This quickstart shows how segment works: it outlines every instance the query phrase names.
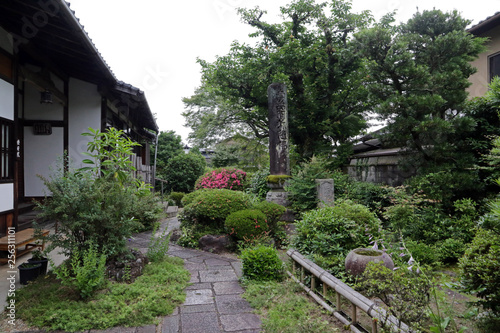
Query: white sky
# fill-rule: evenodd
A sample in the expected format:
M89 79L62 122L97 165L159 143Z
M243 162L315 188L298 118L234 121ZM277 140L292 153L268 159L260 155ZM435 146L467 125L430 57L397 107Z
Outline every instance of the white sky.
M280 7L291 1L289 0L148 0L71 0L71 7L98 49L118 79L144 90L152 112L156 113L158 125L162 131L173 130L186 142L190 129L184 126L182 98L191 96L200 83L200 67L196 62L196 57L213 62L216 55L224 55L228 52L232 41L249 41L248 34L254 30L239 21L236 11L238 7L252 8L257 5L268 11L269 21L277 17ZM421 10L434 8L449 11L455 9L475 24L500 10L500 0L482 0L472 1L442 0L438 1L424 0L353 0L353 13L370 9L377 19L387 12L397 9L397 19L404 22L415 13L417 8Z

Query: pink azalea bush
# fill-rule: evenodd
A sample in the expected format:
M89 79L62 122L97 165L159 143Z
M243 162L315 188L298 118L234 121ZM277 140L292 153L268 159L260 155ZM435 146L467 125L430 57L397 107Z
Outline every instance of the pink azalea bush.
M229 168L220 168L212 171L208 172L202 176L196 181L195 188L197 190L204 188L215 189L227 189L231 190L240 191L244 190L245 186L246 177L247 173L239 169Z

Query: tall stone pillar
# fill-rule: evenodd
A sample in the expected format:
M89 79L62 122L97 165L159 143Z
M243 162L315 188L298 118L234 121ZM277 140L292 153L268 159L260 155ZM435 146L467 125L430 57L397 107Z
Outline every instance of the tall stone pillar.
M278 177L273 177L279 180L276 182L268 182L268 186L270 190L267 194L266 199L267 201L276 203L286 207L289 206L288 193L284 189L284 183L286 176L290 176L289 147L288 115L287 96L286 85L279 83L273 83L268 88L269 128L270 176L285 176L284 178ZM294 221L294 214L288 208L287 211L281 219L287 221Z
M288 114L287 96L286 85L281 83L274 83L269 86L267 91L268 95L269 121L269 140L270 162L270 175L290 175L289 148Z

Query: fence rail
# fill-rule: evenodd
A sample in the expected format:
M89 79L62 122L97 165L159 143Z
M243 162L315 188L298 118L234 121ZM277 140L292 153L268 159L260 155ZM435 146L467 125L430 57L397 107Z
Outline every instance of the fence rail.
M291 249L286 252L292 260L292 272L287 272L311 297L344 324L350 326L351 331L358 333L370 332L359 323L357 313L358 309L366 313L371 319L371 332L377 333L379 326L383 323L393 331L400 332L411 332L408 326L382 308L376 305L376 303L357 292L346 284L306 258L296 250ZM335 305L330 305L326 298L329 287L336 293ZM341 296L350 302L350 309L345 311L342 309ZM310 287L305 285L305 275L307 270L311 275L311 283ZM318 280L323 284L323 292L319 294L316 290ZM298 268L296 264L300 265L300 278L296 277Z

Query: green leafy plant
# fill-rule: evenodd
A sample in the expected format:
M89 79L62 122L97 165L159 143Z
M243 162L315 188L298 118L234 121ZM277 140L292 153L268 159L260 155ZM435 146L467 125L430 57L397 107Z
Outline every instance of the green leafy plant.
M169 247L170 234L171 233L167 234L167 228L156 238L156 233L160 224L155 224L152 231L152 235L151 235L146 256L152 262L158 262L164 259L167 254Z
M191 197L193 201L185 207L183 211L179 216L181 223L194 224L210 225L217 228L224 228L224 223L227 216L233 212L246 209L250 206L250 199L248 195L242 192L223 189L212 189L210 190L204 190Z
M258 210L246 209L248 210L243 210L234 212L227 216L225 223L226 230L234 237L239 240L243 240L250 239L257 237L269 231L269 227L267 223L266 216L265 214Z
M62 284L75 289L79 294L82 299L86 299L92 296L94 293L105 285L107 281L105 276L106 264L106 255L98 253L96 246L90 244L88 248L82 251L77 248L73 249L70 259L55 269L55 273L62 283Z
M286 212L286 208L280 205L273 202L261 201L253 205L253 209L259 210L264 213L267 219L268 224L272 232L277 232L279 219L280 219L282 215Z
M182 206L182 199L184 198L185 194L186 193L180 192L171 192L168 197L169 197L169 199L173 200L175 206L183 207Z
M386 267L381 263L370 262L361 277L361 279L357 284L356 288L369 297L378 297L386 304L390 313L403 322L414 328L420 328L426 318L426 313L429 303L429 295L432 285L425 276L416 273L403 268L398 269L394 271ZM385 327L387 317L380 322Z
M282 281L284 277L284 266L276 250L271 247L263 245L259 245L252 248L247 248L243 250L240 256L242 260L243 270L243 276L248 279L259 281Z
M296 213L302 213L317 207L317 200L316 179L322 179L331 178L331 174L328 170L328 160L325 158L313 156L308 162L301 163L300 166L295 169L292 175L293 177L288 181L288 185L284 187L290 194L290 200L292 208Z
M269 190L267 183L267 177L269 174L269 169L268 167L264 169L261 169L254 173L250 179L250 183L247 192L255 196L260 200L265 199Z
M301 253L308 256L315 261L319 260L330 265L322 267L329 270L335 275L340 274L344 271L343 264L343 260L349 251L358 247L363 247L370 242L370 237L379 238L381 226L380 222L376 216L365 206L347 200L345 201L337 201L335 207L327 207L310 211L303 214L302 220L296 224L296 234L292 241L291 245Z
M93 138L87 145L87 152L82 153L92 158L83 160L83 163L88 164L93 166L81 168L80 171L91 171L97 177L103 176L116 178L122 183L130 180L130 172L135 170L129 157L133 154L133 147L140 145L125 137L123 131L111 127L105 132L101 132L96 129L88 128L89 132L81 134Z
M206 165L206 160L199 152L191 151L187 154L181 154L174 156L168 160L165 167L159 175L160 178L167 181L166 188L169 191L183 192L187 193L193 191L196 181L204 172Z

